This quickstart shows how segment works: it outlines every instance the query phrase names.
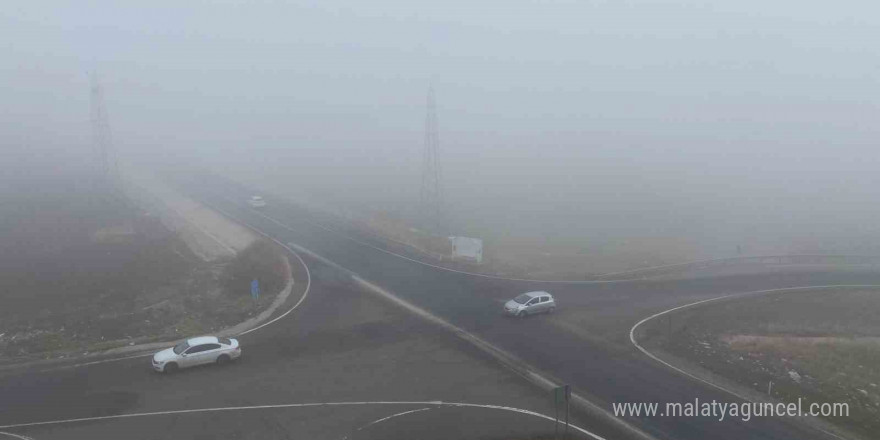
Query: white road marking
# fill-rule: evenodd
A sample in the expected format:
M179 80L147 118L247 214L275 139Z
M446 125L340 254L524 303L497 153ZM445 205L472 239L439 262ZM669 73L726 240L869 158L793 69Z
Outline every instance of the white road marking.
M734 396L744 401L754 403L754 400L722 386L697 376L683 369L677 367L661 359L650 352L637 342L635 336L635 332L638 327L646 322L658 317L680 310L707 303L720 300L765 294L778 292L812 290L834 288L880 288L880 285L826 285L824 286L809 286L769 289L756 291L737 293L715 297L671 308L649 316L636 323L630 330L630 340L633 345L644 354L652 359L677 372L714 388ZM835 434L820 428L816 428L824 433L841 439L841 437Z
M302 265L306 272L306 286L304 292L301 297L291 308L275 318L258 326L238 334L237 336L242 336L274 323L288 315L301 305L308 295L310 290L311 282L311 276L308 266L298 253L283 243L269 236L258 229L242 221L235 219L238 222L278 244L295 256ZM41 370L41 372L75 368L106 363L115 362L132 359L148 357L153 355L153 352L146 354L142 354L101 360L58 367ZM232 219L235 218L221 210L211 207Z
M506 281L566 284L600 284L621 283L641 281L637 279L601 280L549 280L510 278L494 275L464 271L445 267L429 263L377 247L339 231L321 224L313 222L304 218L299 219L304 222L317 227L366 247L412 262L429 267L445 271L467 275ZM602 274L596 278L602 278L611 276L659 269L663 268L682 267L690 265L726 260L731 258L721 258L717 259L701 260L658 266L654 266ZM287 225L268 215L258 210L248 206L252 212L292 232L297 232ZM238 202L225 196L217 195L238 207ZM741 257L744 258L761 258L757 257ZM773 258L778 256L769 256Z
M288 245L311 257L339 270L348 273L354 281L396 304L425 319L451 331L456 335L494 357L506 367L542 388L551 389L558 385L534 371L532 367L527 365L523 367L524 362L517 360L518 368L514 368L511 360L516 358L497 347L409 302L378 286L363 279L356 273L306 248L291 242ZM654 438L596 404L580 396L573 393L572 398L593 412L593 416L600 416L643 439L651 439ZM292 232L297 232L290 227L256 210L251 210L256 213ZM232 204L237 203L225 197L221 196Z
M253 332L273 323L285 317L298 307L306 298L310 290L311 282L311 276L308 266L298 253L293 250L285 244L278 240L266 234L260 230L247 223L237 219L234 220L244 225L252 230L273 241L288 251L296 257L305 269L307 278L306 286L303 294L299 300L287 311L281 315L271 320L256 327L241 333L240 336ZM211 207L231 219L235 219L231 215L219 209Z
M352 241L361 245L386 254L425 266L440 270L472 276L508 281L527 282L553 283L562 284L603 284L627 282L632 282L636 280L598 280L592 281L584 280L580 281L574 280L543 280L531 279L509 278L493 275L465 271L454 269L432 264L400 254L377 247L323 225L311 221L306 219L299 219L302 221L325 230L333 234ZM252 212L292 232L297 232L287 225L270 216L251 208ZM218 196L238 206L237 202L224 196L220 195Z
M386 421L393 418L413 413L429 410L432 409L429 407L423 408L401 412L373 421L357 429L359 431L370 426Z
M630 330L630 341L636 348L649 357L654 360L682 374L747 401L751 400L732 391L718 385L714 383L698 377L659 358L650 352L638 343L635 337L635 332L637 328L646 322L655 318L661 316L683 309L710 302L726 299L777 292L788 291L811 290L827 288L880 288L880 285L828 285L826 286L810 286L770 289L757 291L737 293L710 298L671 308L649 316L636 323Z
M3 435L11 437L16 439L23 440L34 440L33 438L25 436L7 432L0 432L0 435Z
M408 405L413 406L430 405L438 407L453 407L491 409L518 413L536 417L556 422L554 418L534 411L514 407L495 405L455 402L431 401L368 401L364 402L337 402L303 403L226 407L205 408L181 410L175 410L125 414L67 419L13 424L0 426L1 429L53 425L132 418L157 416L215 412L252 410L315 407L386 405ZM572 424L570 427L596 440L605 440L604 438L585 429Z

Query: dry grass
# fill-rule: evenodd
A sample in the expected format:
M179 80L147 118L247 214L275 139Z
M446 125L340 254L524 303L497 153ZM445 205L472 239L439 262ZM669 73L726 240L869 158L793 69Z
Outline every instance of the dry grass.
M653 347L683 359L692 365L700 365L714 373L752 390L766 392L768 382L773 381L773 397L786 401L796 401L799 397L808 402L844 402L850 405L850 417L829 419L843 428L862 433L880 432L880 355L880 295L880 291L843 289L833 289L742 298L685 310L672 316L671 321L659 320L652 322L646 340Z
M818 356L822 351L832 347L842 347L863 350L880 350L880 337L838 337L834 336L814 337L806 337L786 335L780 336L764 336L736 334L722 336L721 340L734 350L743 352L760 351L772 351L793 356Z

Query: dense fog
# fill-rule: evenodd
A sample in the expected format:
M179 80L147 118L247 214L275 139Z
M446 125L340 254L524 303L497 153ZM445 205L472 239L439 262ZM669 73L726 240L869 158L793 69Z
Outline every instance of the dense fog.
M89 120L89 72L96 72L104 89L114 145L121 160L192 162L262 186L266 191L414 218L418 201L428 88L436 91L445 210L455 232L495 239L527 237L553 242L589 244L634 238L671 238L699 250L694 256L717 257L743 253L804 252L880 253L877 175L880 126L877 42L880 38L880 10L874 2L739 1L735 2L662 1L475 2L454 0L430 3L382 0L370 2L22 2L0 10L0 80L3 84L0 127L6 180L48 178L69 159L80 165L94 156Z

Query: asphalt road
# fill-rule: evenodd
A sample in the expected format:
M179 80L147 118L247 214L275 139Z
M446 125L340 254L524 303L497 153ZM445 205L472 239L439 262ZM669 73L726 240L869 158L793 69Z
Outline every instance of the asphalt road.
M152 374L146 357L43 372L36 368L7 371L0 376L0 431L39 439L74 438L321 438L356 439L509 438L552 437L554 424L537 414L554 414L549 397L472 346L351 285L340 272L307 258L313 281L309 297L296 312L272 325L242 337L245 356L227 368L205 367L172 376ZM612 402L645 402L738 401L729 395L666 369L638 352L629 342L629 329L643 317L674 306L724 294L771 288L839 284L880 284L880 275L868 272L801 271L735 275L687 280L573 284L511 281L445 271L382 251L384 244L293 205L274 200L265 211L254 211L244 204L251 191L221 178L204 175L176 183L191 196L254 226L281 242L294 242L313 251L515 355L557 381L572 384L576 391L610 412ZM626 420L660 439L824 439L825 434L785 419L717 420L708 418L630 418ZM551 290L561 305L558 314L517 320L500 316L501 303L520 292L537 289ZM572 421L605 438L629 438L629 434L606 418L574 413ZM27 426L22 423L78 419L87 421ZM452 405L448 402L470 403L482 406Z
M572 384L575 390L609 411L613 402L688 402L699 401L739 402L733 396L683 376L654 362L633 348L629 341L629 329L642 318L667 308L725 294L777 288L845 284L880 284L880 274L869 271L799 270L744 274L685 280L645 281L576 284L514 281L482 277L442 270L382 251L386 245L334 221L277 199L264 211L253 211L243 202L252 194L250 190L224 179L202 177L181 183L191 195L261 229L279 240L297 243L361 275L371 281L512 353L560 381ZM833 438L822 432L782 418L753 419L747 422L735 419L717 420L705 417L683 418L631 418L627 420L657 438L682 439L782 439ZM561 313L519 321L500 317L501 303L520 292L539 289L552 291L559 301ZM565 308L588 309L601 325L575 329L566 318ZM589 427L616 437L625 435L600 418L589 420Z
M172 438L177 439L372 439L453 438L467 433L470 438L503 439L553 434L554 421L538 416L554 412L550 398L466 343L350 284L337 272L310 262L312 283L307 299L291 314L273 324L241 337L243 358L224 367L206 366L164 376L151 370L148 356L76 367L67 365L7 370L0 376L0 440L6 433L40 440L117 438L134 439ZM582 433L572 432L572 439L586 438ZM295 303L295 291L288 303Z

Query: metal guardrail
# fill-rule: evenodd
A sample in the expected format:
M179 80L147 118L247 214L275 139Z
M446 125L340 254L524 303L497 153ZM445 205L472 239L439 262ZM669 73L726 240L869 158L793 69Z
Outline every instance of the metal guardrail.
M800 264L807 265L811 264L832 265L880 265L880 256L858 255L811 254L796 254L792 255L742 256L697 261L635 269L603 274L594 278L598 280L605 280L612 279L616 280L635 279L664 274L669 274L691 270L695 270L729 266L750 265L796 265Z

